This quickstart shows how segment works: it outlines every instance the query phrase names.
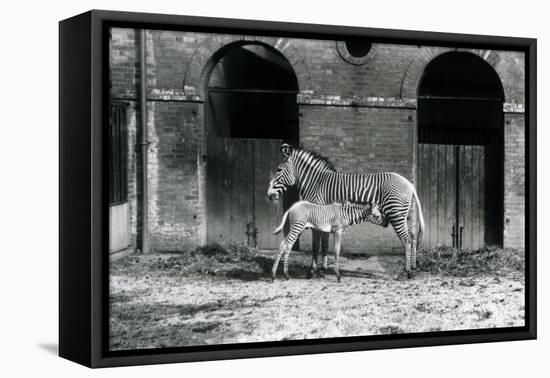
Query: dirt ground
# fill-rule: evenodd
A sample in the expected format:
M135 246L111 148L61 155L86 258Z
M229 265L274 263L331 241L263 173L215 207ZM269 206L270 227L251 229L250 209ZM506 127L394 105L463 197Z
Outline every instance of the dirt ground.
M281 273L274 283L269 280L272 252L264 252L255 257L254 263L227 262L220 271L185 272L176 255L131 256L111 265L110 286L110 337L112 350L120 350L195 345L319 338L519 326L524 326L524 273L516 269L494 269L448 274L432 266L419 271L411 280L396 280L392 277L402 268L402 259L396 256L344 259L341 264L342 282L337 284L334 274L328 274L322 278L306 279L306 273L310 258L307 254L293 252L291 258L293 262L290 267L291 281L284 280Z

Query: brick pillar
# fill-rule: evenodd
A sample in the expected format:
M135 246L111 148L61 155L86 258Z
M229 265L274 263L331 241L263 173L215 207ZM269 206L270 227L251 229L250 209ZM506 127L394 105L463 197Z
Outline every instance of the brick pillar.
M524 249L525 243L525 118L524 114L512 113L505 113L505 145L504 170L504 247L509 248L513 248Z

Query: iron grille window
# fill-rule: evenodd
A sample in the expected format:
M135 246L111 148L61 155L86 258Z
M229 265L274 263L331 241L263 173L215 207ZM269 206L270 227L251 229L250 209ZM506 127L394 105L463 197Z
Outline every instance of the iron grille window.
M110 182L109 203L114 204L127 201L128 197L128 187L127 183L128 179L127 168L127 119L126 104L112 103L110 107L110 120L109 124L110 138L110 151L109 164Z

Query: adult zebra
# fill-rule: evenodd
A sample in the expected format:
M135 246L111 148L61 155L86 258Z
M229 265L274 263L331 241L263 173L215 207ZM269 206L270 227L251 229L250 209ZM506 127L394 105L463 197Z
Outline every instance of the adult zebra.
M301 199L314 203L323 205L347 201L357 203L363 203L376 204L383 217L369 217L368 221L383 226L392 225L403 246L405 255L405 271L408 278L412 277L412 269L416 269L416 252L421 240L424 227L424 221L420 203L414 186L406 179L399 174L390 172L371 174L350 174L337 172L331 163L325 158L312 151L293 147L287 144L283 144L280 149L285 159L278 167L276 173L269 183L267 194L270 200L277 200L280 195L290 187L296 186ZM418 238L409 227L407 221L414 198L418 222ZM317 256L318 252L315 239L320 233L313 231L313 246L312 273L317 270ZM327 268L327 247L323 246L323 269Z

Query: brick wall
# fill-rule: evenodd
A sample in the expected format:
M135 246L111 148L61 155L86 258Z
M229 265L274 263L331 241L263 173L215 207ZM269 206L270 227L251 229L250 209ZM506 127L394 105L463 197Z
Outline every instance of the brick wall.
M400 90L402 77L417 48L409 46L387 45L374 44L370 53L372 57L367 64L358 66L349 64L342 59L338 53L335 41L315 41L298 39L289 41L296 45L299 50L305 53L305 61L311 75L313 83L313 89L316 95L336 95L342 97L356 97L360 98L371 97L396 97L400 96Z
M172 90L177 83L168 81L168 77L178 77L176 64L164 64L164 58L170 56L173 61L181 58L183 52L175 48L170 49L168 45L178 46L181 41L177 38L170 38L170 33L147 33L147 40L148 130L148 187L150 247L155 251L178 251L204 243L206 230L204 204L204 131L202 117L202 104L184 99L172 99L165 101L163 97L155 94ZM129 152L128 173L130 214L131 246L138 247L137 237L140 230L138 203L141 193L138 181L138 173L141 169L138 150L136 130L140 117L136 95L139 82L138 33L129 29L116 29L112 31L111 48L111 95L113 99L122 100L129 102ZM179 86L182 86L182 78L179 74ZM177 75L170 75L170 71L174 71Z
M525 100L525 54L522 52L499 52L499 60L495 67L504 88L506 96L505 102L512 104L524 104Z
M203 160L205 141L203 98L208 70L224 46L248 42L262 43L273 47L286 57L296 72L299 85L300 143L329 157L340 171L352 172L397 171L414 182L415 175L416 105L416 88L425 64L440 51L426 47L373 44L368 64L358 66L347 63L339 56L335 41L327 41L164 31L148 31L146 35L147 47L147 64L149 148L149 183L151 246L156 250L179 250L204 243L206 234L205 199L206 166ZM139 82L138 33L130 29L113 29L111 41L111 97L130 102L129 179L130 220L134 246L139 228L137 201L139 195L136 174L140 169L135 151L136 126L140 116L136 106L136 95ZM505 246L519 246L523 244L523 193L520 188L523 177L523 114L506 114L505 217L511 221L505 225ZM503 82L507 96L507 109L522 113L524 98L524 57L521 53L495 52L490 58ZM383 230L375 226L361 225L346 235L343 247L346 251L364 250L374 253L400 251L400 245L391 228ZM309 236L304 239L302 246L308 248Z
M525 118L523 114L510 114L505 114L505 140L504 183L505 187L504 192L504 246L514 248L523 249L525 245Z
M138 47L137 34L133 29L112 29L111 33L110 50L110 66L111 96L117 98L122 97L129 92L135 95L136 87L138 84L138 74L139 66L137 45ZM125 96L131 99L135 99L135 96Z
M148 158L149 186L149 216L151 248L158 251L167 250L180 250L201 244L204 240L204 223L203 196L199 172L203 168L203 129L197 104L180 102L163 102L153 101L148 103L149 119L149 150Z
M136 139L137 125L136 114L137 114L135 101L130 101L127 109L128 125L128 175L128 195L129 211L130 233L130 248L137 248L138 245L137 240L137 229L138 225L137 218L137 213L138 209L137 202L137 184L136 145L137 141Z

